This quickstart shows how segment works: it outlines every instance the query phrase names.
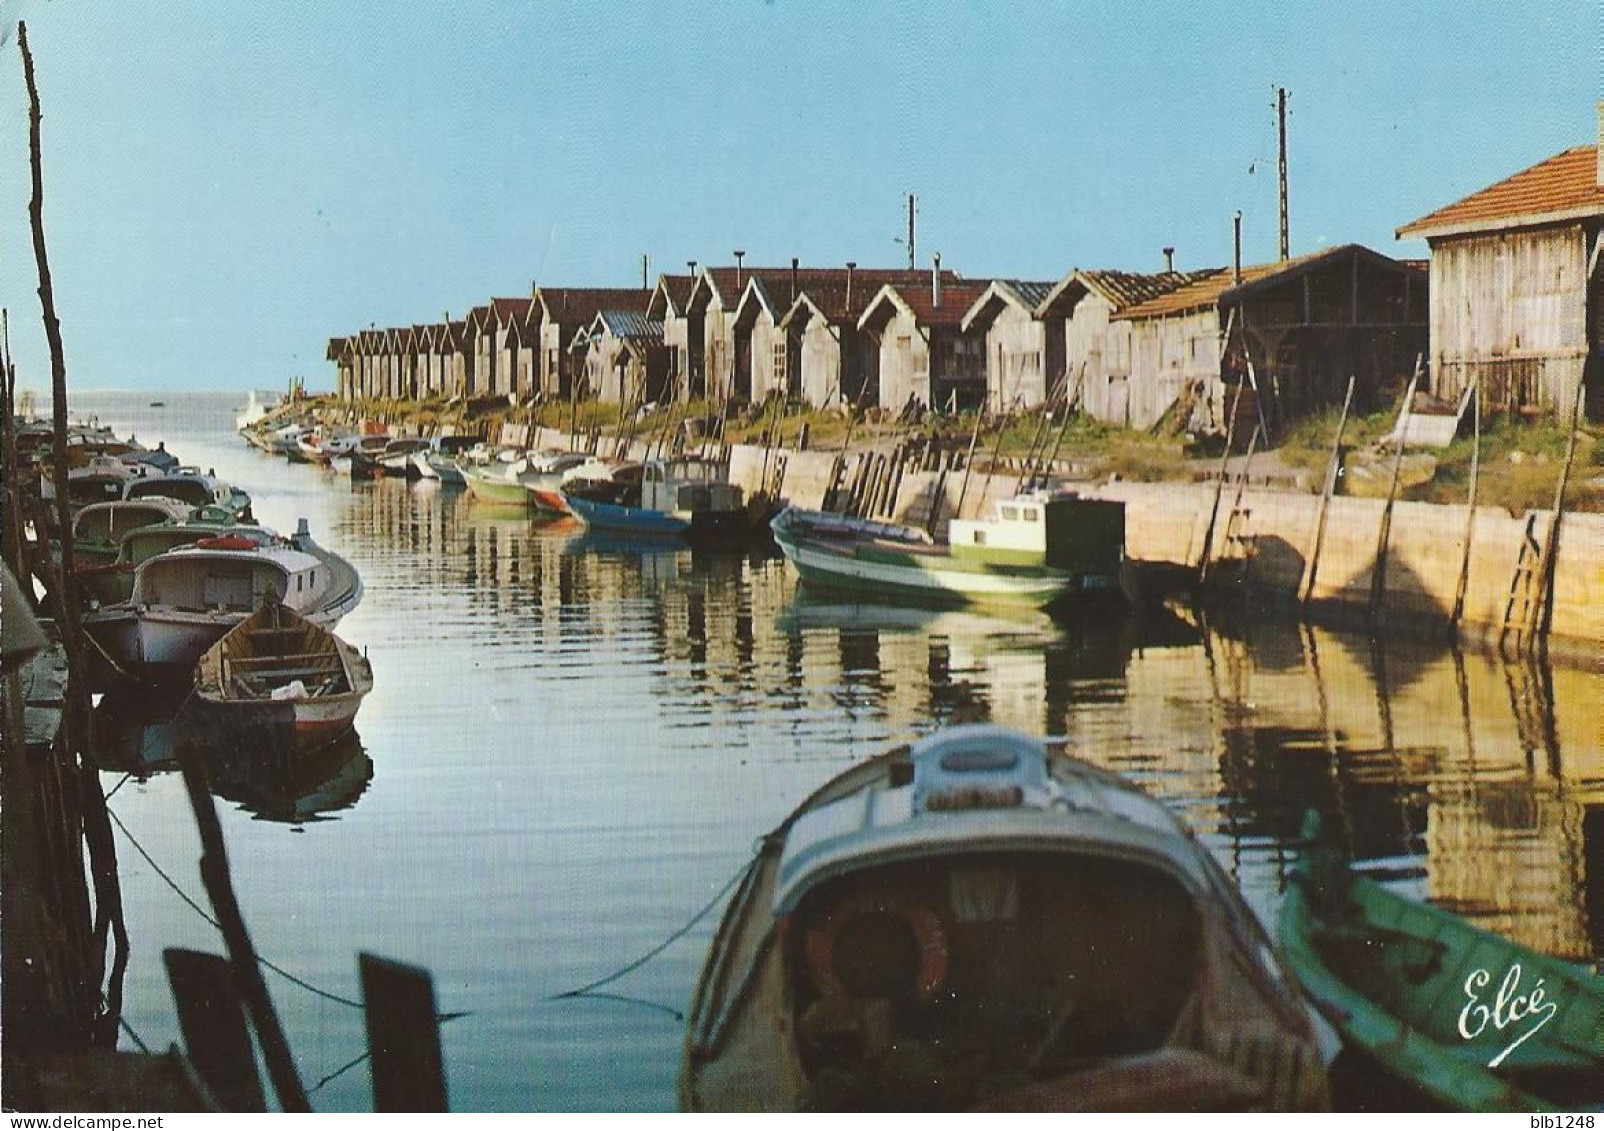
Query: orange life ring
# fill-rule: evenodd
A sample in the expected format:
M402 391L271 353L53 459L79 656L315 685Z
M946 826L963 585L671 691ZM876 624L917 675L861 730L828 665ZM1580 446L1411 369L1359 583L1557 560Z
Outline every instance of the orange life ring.
M195 544L198 548L225 550L243 550L255 548L256 544L252 539L238 535L223 535L200 539Z
M892 897L865 895L849 900L830 910L828 919L809 928L803 941L804 958L816 989L826 997L846 994L835 968L835 943L842 927L863 914L883 913L902 918L912 931L919 949L920 963L915 985L915 993L921 1001L930 1002L944 983L949 969L949 953L946 934L939 917L927 907Z

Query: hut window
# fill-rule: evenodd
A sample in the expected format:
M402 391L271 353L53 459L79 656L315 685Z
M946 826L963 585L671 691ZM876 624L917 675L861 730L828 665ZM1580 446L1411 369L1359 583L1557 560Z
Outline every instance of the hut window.
M783 341L772 346L772 356L773 374L776 381L785 381L787 373L787 349Z

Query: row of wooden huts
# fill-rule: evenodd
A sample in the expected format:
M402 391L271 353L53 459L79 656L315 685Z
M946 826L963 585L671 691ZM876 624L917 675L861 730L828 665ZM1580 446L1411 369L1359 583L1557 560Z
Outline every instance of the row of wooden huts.
M970 279L937 265L932 270L716 266L683 275L660 274L652 288L564 288L535 285L527 297L497 299L436 324L368 330L329 341L342 398L505 398L512 403L577 397L624 403L690 396L760 401L777 392L819 406L850 403L900 409L913 402L932 407L1033 407L1069 392L1094 416L1144 428L1181 405L1217 422L1227 391L1254 361L1260 387L1287 411L1339 395L1349 372L1357 373L1367 394L1379 394L1399 380L1424 344L1427 282L1424 270L1354 244L1272 264L1147 273L1077 269L1058 280Z
M1124 426L1219 429L1240 385L1247 410L1274 420L1339 401L1352 375L1361 407L1377 405L1401 388L1418 358L1429 358L1424 388L1452 400L1474 381L1501 407L1550 410L1568 408L1579 384L1596 393L1604 325L1599 232L1604 223L1604 144L1567 151L1399 229L1398 237L1425 237L1431 263L1396 259L1353 243L1271 263L1175 270L1167 248L1162 272L1074 269L1058 280L970 279L935 263L930 271L857 267L689 267L640 288L568 288L533 285L528 296L496 299L436 324L366 330L329 341L342 398L503 398L512 403L580 397L628 403L690 397L760 401L777 392L816 405L1034 407L1067 392L1093 417Z

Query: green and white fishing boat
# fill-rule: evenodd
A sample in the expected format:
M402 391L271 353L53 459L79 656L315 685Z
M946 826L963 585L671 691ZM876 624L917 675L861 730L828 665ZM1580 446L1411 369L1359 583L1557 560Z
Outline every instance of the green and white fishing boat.
M998 502L990 518L950 521L947 542L938 542L919 527L787 507L770 525L782 552L806 582L870 593L878 592L957 602L1008 601L1044 606L1079 593L1119 593L1124 554L1124 504L1083 498L1066 491L1033 491Z
M1405 897L1352 872L1337 848L1322 837L1318 814L1309 813L1303 831L1307 847L1295 871L1279 916L1279 934L1285 960L1314 1002L1350 1046L1368 1054L1380 1067L1449 1109L1469 1111L1599 1111L1604 1103L1604 978L1482 930L1455 914Z

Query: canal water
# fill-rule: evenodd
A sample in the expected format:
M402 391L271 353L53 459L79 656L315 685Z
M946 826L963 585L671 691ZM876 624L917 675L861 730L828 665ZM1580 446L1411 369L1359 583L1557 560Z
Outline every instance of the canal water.
M429 968L442 1011L465 1014L442 1028L451 1104L458 1110L673 1108L684 1011L719 912L720 894L765 832L817 785L858 759L948 722L985 719L1069 739L1079 755L1132 777L1170 805L1214 851L1264 919L1273 922L1304 809L1321 808L1389 881L1545 952L1596 963L1604 948L1604 658L1575 667L1509 664L1435 643L1366 640L1253 614L1209 618L1185 608L1071 618L854 604L804 591L772 548L698 549L601 537L473 502L458 490L391 480L363 484L254 452L232 433L238 395L82 395L73 412L138 434L250 491L260 520L287 531L303 516L317 539L360 569L367 596L338 631L368 652L378 681L358 720L359 740L306 767L223 764L216 787L240 901L260 952L280 970L267 979L317 1109L369 1108L356 955L365 950ZM103 703L122 885L132 946L124 1018L152 1049L179 1040L160 955L167 945L222 951L219 936L185 900L204 904L193 823L176 773L136 769L161 755L164 729L118 703ZM591 995L560 998L659 948L651 959Z

